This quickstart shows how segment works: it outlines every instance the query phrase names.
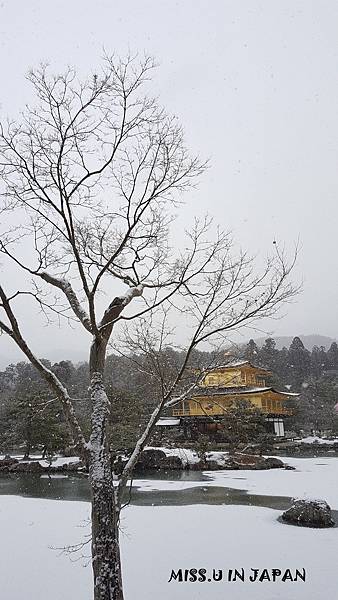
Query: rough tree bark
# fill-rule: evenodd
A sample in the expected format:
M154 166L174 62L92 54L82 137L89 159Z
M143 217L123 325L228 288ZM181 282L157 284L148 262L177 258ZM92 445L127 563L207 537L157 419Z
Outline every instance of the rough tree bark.
M144 286L135 286L127 291L124 295L114 299L106 310L98 328L98 334L94 336L91 347L89 365L90 369L91 407L91 434L88 446L89 468L92 510L92 561L94 580L94 600L123 600L123 593L121 563L119 540L119 519L121 505L114 487L107 433L107 425L110 414L110 404L104 386L104 374L107 346L113 327L114 323L125 307L134 297L142 295Z
M106 429L106 425L109 414L109 402L103 384L103 372L94 371L91 375L92 430L89 446L89 469L92 506L92 560L94 580L94 600L123 600L121 565L119 543L119 508L116 502L116 496L114 491Z
M94 580L94 600L123 600L123 594L121 564L119 542L119 510L113 485L113 481L107 436L107 423L109 416L109 401L105 391L103 382L107 342L111 333L112 325L104 328L102 333L95 337L92 343L90 354L91 417L91 434L89 444L89 471L91 491L92 511L92 561ZM101 332L113 311L117 311L115 298L108 314L105 315L101 323Z

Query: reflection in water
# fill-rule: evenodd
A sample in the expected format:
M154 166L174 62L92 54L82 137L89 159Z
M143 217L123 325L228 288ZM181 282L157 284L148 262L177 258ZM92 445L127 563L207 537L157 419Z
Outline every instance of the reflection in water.
M157 472L142 474L142 481L156 479L168 480L176 482L181 481L187 483L200 481L202 485L184 489L170 490L153 490L142 491L138 485L138 479L134 479L130 504L142 506L172 506L202 504L207 505L248 505L266 507L280 510L284 510L290 506L290 498L279 496L269 496L248 494L245 490L239 490L225 487L203 486L203 482L210 481L210 477L201 472L177 471L161 473ZM87 477L75 475L61 475L5 474L0 476L0 495L15 495L46 499L88 501L90 500L90 492Z
M90 495L88 481L85 477L52 475L50 476L34 474L8 474L0 476L0 495L16 495L37 498L64 500L75 500L90 501Z

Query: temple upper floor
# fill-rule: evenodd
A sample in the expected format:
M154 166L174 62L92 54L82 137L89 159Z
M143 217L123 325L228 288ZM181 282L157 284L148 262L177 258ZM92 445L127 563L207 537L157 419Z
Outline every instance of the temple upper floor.
M271 374L268 370L261 367L257 367L253 365L248 361L244 360L238 360L210 369L203 379L200 385L202 387L266 387L266 381Z

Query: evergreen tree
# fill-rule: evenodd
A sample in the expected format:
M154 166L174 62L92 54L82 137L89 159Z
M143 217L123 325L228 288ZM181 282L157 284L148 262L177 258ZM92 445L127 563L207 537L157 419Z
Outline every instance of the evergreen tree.
M234 451L241 445L255 442L259 442L266 433L266 425L265 418L262 412L252 407L250 400L242 399L233 402L231 406L227 410L222 420L224 435L226 440L230 445L230 450Z
M144 397L138 395L137 390L132 394L115 389L110 383L108 386L108 395L110 402L110 415L109 438L110 448L114 454L119 451L128 454L137 440L139 436L140 429L144 423L149 413L145 408L145 404Z
M53 363L52 370L54 372L64 385L68 385L72 383L76 370L74 366L71 361L67 360L67 361L64 360L54 364Z
M253 339L250 339L248 343L245 348L244 355L245 359L248 360L254 364L257 364L259 359L259 349L256 343Z
M316 345L314 345L311 354L311 375L316 378L317 378L321 375L322 371L322 364L320 348Z
M320 346L319 355L320 364L321 368L321 373L323 373L327 370L328 366L328 360L325 346Z
M278 351L276 347L276 341L272 338L267 338L264 343L260 351L259 355L261 363L275 373L277 367L278 359Z
M280 351L279 349L276 359L276 374L281 382L285 385L289 384L288 379L288 349L284 346Z
M5 371L0 372L0 393L10 390L14 390L18 376L18 373L16 365L11 364L6 367Z
M334 370L338 370L338 346L336 342L333 342L327 352L327 368L330 369Z
M45 453L53 453L61 450L69 443L70 439L68 428L65 424L63 414L58 403L52 396L45 383L31 364L24 362L19 362L11 372L15 374L12 379L11 389L1 411L0 446L4 452L14 448L23 447L25 457L28 458L33 450L41 450ZM40 360L51 369L51 363L45 359Z
M289 380L289 383L294 390L300 390L302 385L310 375L311 371L311 356L309 351L304 346L300 338L295 336L289 348L287 364L287 372Z
M54 400L47 397L45 393L31 390L24 394L21 392L19 396L13 398L8 409L3 416L0 446L5 451L16 448L23 447L24 451L24 458L28 458L33 450L42 450L43 455L47 454L51 454L64 449L69 442L69 436L68 429L65 424L59 408Z
M334 407L338 400L338 380L324 375L319 379L311 378L309 382L302 388L300 396L297 403L298 408L295 414L293 426L298 430L303 429L314 433L320 435L326 430L336 430L338 425L338 417Z

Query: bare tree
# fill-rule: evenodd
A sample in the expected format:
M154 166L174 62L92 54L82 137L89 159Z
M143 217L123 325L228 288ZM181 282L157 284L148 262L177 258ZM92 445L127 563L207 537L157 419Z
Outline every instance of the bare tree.
M0 247L5 267L18 269L23 274L19 285L9 290L0 285L1 331L11 337L45 380L61 403L78 451L89 466L92 506L92 556L95 600L123 600L119 543L119 517L124 489L140 453L145 445L163 409L177 392L193 349L199 344L215 339L258 318L273 315L278 306L296 292L289 279L291 267L277 251L259 275L255 273L253 261L245 254L233 255L231 237L213 226L210 219L195 221L180 252L173 248L170 235L173 214L184 192L196 183L205 166L197 157L191 157L184 143L182 130L176 119L167 115L157 102L145 93L153 66L153 60L128 57L125 61L106 56L101 72L82 82L71 68L61 75L51 75L46 65L29 74L37 99L36 106L26 108L19 122L3 122L0 127L0 173L3 223ZM104 371L107 346L116 330L124 324L128 335L132 337L133 323L138 323L139 331L155 324L159 310L163 311L161 325L157 332L158 346L163 345L170 317L173 311L187 324L189 337L184 359L171 380L161 371L158 404L128 461L117 486L113 485L107 435L109 403L104 386ZM33 350L34 343L24 338L20 321L20 302L28 297L35 300L49 322L54 317L78 322L90 335L91 434L86 440L76 415L71 397L56 375L41 362ZM98 315L102 298L109 296L102 317ZM126 290L120 294L113 293L113 285ZM18 225L10 226L13 211Z

